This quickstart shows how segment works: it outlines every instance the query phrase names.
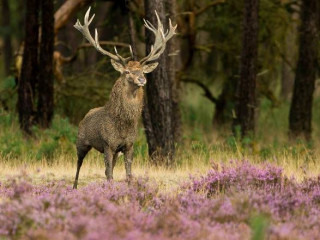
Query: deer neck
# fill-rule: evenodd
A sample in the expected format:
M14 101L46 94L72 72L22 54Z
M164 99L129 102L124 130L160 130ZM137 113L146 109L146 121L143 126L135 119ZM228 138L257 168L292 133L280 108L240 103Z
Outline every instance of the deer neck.
M109 113L112 114L119 122L137 123L141 115L142 108L143 104L143 89L132 84L128 82L124 77L120 77L116 82L112 89L110 97L108 104L107 102Z

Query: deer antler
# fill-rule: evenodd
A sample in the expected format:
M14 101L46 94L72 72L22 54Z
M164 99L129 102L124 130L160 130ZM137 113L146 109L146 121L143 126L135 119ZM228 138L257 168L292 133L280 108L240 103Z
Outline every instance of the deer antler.
M84 23L82 26L79 20L79 18L74 26L74 27L82 33L84 37L88 40L90 44L94 46L98 51L99 52L110 57L112 59L125 65L127 61L131 59L131 57L127 58L124 58L118 54L116 47L114 47L115 49L115 54L113 54L101 48L100 43L99 45L98 34L97 29L95 29L95 38L92 37L89 30L89 26L93 19L95 15L95 14L89 19L89 17L91 8L90 6L85 15L84 22ZM132 52L131 47L130 45L130 50L132 56Z
M157 22L158 28L156 29L149 21L144 19L145 27L154 33L155 37L155 40L154 45L151 46L151 50L149 54L147 56L140 60L140 64L144 65L146 63L158 59L160 56L164 51L166 46L166 42L176 34L175 29L176 31L177 25L173 26L172 25L171 19L169 17L169 28L170 29L165 32L164 33L164 28L156 11L155 12L157 18Z

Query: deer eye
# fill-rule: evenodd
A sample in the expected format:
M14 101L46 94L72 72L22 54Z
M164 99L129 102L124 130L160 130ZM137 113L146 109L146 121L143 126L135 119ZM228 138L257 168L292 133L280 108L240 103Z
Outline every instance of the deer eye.
M130 72L130 71L126 69L127 70L124 70L125 75L126 74L129 74Z

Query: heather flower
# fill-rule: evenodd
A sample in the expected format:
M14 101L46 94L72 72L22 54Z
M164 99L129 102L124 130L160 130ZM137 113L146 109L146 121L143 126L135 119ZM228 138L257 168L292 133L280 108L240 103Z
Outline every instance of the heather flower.
M113 182L91 183L75 191L63 181L58 181L40 185L33 184L31 178L25 175L10 179L0 184L0 238L29 239L125 239L129 240L140 239L242 239L251 239L252 234L251 223L253 216L260 215L266 216L268 220L268 226L264 234L269 239L316 239L320 234L320 178L307 178L301 183L283 176L281 169L270 165L253 166L247 162L236 163L232 166L216 166L205 175L199 178L191 178L189 182L182 185L176 192L168 193L160 193L156 183L147 178L138 178L129 185L125 182Z

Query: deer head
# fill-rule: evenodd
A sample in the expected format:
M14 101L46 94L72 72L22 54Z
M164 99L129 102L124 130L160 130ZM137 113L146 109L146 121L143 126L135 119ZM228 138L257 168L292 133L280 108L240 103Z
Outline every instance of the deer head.
M154 61L156 61L165 50L166 42L170 39L176 34L175 29L176 31L177 25L173 27L170 18L169 21L169 28L165 33L164 28L156 11L155 12L157 18L157 22L158 28L155 28L149 21L144 19L145 27L154 33L155 37L155 41L151 48L150 53L139 61L133 61L133 55L131 46L129 46L131 55L131 57L125 58L119 55L115 46L114 48L115 54L109 52L101 48L98 38L98 33L96 28L95 31L95 38L92 37L89 30L89 26L93 19L95 15L94 15L89 19L91 7L90 6L85 15L84 21L84 25L81 25L79 18L74 26L74 27L82 33L84 37L88 40L90 44L96 48L98 52L108 56L111 58L111 63L115 70L119 71L128 81L140 87L146 85L146 79L144 75L146 73L150 73L157 67L158 63Z

